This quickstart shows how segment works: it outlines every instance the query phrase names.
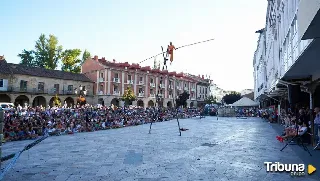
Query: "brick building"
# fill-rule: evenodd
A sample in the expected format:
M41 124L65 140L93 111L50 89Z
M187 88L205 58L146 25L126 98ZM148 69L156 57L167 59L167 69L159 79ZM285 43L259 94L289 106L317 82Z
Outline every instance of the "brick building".
M80 86L85 87L87 96L86 97L87 102L91 104L93 103L93 82L89 78L82 74L78 74L60 71L58 70L48 70L43 68L29 67L23 65L17 64L7 63L3 56L0 56L0 102L9 102L22 105L26 104L34 106L38 106L40 105L45 106L49 105L52 106L53 98L57 94L62 104L66 101L69 106L76 103L78 97L75 90L77 90Z
M137 97L137 101L132 104L143 107L154 106L156 103L156 95L158 94L161 99L160 104L165 107L170 107L174 106L176 97L184 91L186 91L191 95L187 102L189 107L197 107L197 100L196 85L200 81L190 76L182 73L163 71L156 69L152 69L148 66L146 67L142 67L138 64L129 64L128 62L122 63L118 63L114 60L112 61L108 61L103 57L100 59L96 56L85 61L82 66L82 73L95 82L94 86L94 93L98 96L95 96L98 103L108 105L114 104L115 105L121 105L121 101L120 99L128 86L130 86Z

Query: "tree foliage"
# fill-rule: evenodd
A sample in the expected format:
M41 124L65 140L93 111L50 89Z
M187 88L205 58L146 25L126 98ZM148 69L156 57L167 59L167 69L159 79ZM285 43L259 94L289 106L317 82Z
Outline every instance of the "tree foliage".
M78 49L69 49L63 51L63 47L60 45L57 37L51 34L47 37L45 34L41 34L35 43L34 50L24 50L17 56L21 59L20 63L27 66L38 67L49 69L56 69L61 62L62 66L62 70L72 72L79 73L81 69L81 63L88 58L92 56L90 54L86 49L80 59L79 57L82 52Z
M225 95L222 99L225 104L232 104L237 101L241 99L241 94L237 92L234 91L230 92L231 93Z
M32 66L33 67L37 66L37 65L35 61L35 52L32 50L28 51L30 50L25 50L25 49L21 52L23 53L18 54L18 57L22 58L21 59L20 64L28 66Z
M86 60L91 57L91 55L89 51L85 50L83 53L82 58L82 62L80 63L82 63Z
M122 97L122 101L125 101L126 106L127 105L131 105L134 100L135 102L136 98L136 97L134 93L131 88L131 87L128 86L124 93Z
M57 37L53 35L49 35L49 37L47 37L43 34L41 34L39 38L36 42L35 49L36 60L38 67L42 67L48 69L53 69L53 70L57 68L61 55L63 48L62 46L58 44L58 39Z
M185 91L183 93L179 95L179 96L176 100L176 107L180 107L181 106L186 107L187 105L187 101L189 98L190 94Z
M216 104L217 103L216 99L217 101L216 97L215 97L212 95L211 95L205 99L205 103L208 104Z
M81 53L81 50L79 49L68 49L64 51L63 51L61 55L61 59L62 65L61 70L63 71L76 73L80 73L81 71L81 65L82 61L79 57Z

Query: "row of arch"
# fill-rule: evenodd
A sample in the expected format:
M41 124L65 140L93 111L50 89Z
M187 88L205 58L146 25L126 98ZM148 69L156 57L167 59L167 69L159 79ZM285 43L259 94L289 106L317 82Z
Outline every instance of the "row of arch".
M120 105L120 100L117 98L113 98L111 101L111 106L112 104L119 107ZM144 102L144 101L140 99L138 100L137 101L137 106L144 107L145 107ZM149 107L153 107L155 106L155 102L153 100L149 100L148 103L147 107L148 106ZM173 105L174 104L170 101L167 102L167 107L171 108ZM104 101L101 97L98 101L99 104L104 105ZM192 101L190 104L190 107L193 107L194 105L194 104Z
M47 106L47 101L45 97L43 96L37 96L33 99L32 106L34 107L42 105L43 106ZM13 103L17 106L17 105L21 105L21 106L25 104L26 102L29 106L30 105L30 101L28 97L24 95L19 95L14 101ZM60 98L58 98L62 104L65 102L66 102L68 107L73 106L75 103L73 98L69 97L66 98L66 99L62 101ZM6 94L0 94L0 102L8 102L8 103L12 102L11 97ZM48 102L50 106L53 106L54 97L52 97Z

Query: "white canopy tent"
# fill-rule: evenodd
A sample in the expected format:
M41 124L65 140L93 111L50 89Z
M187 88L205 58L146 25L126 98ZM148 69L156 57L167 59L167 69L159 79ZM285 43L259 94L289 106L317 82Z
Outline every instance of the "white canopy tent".
M244 97L234 103L229 105L229 106L240 107L255 107L259 106L259 103L252 100L246 97Z

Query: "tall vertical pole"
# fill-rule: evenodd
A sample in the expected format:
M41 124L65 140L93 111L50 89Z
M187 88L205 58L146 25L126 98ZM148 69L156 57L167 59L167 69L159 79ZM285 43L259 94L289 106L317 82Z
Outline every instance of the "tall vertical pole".
M2 142L4 137L3 134L4 117L4 112L1 106L0 109L0 157L1 159L2 158ZM2 163L1 165L1 160L0 158L0 168L1 170Z
M314 147L316 143L315 144L315 139L317 135L314 135L315 132L314 127L314 120L312 112L313 114L313 99L312 92L309 92L309 99L310 103L309 101L310 113L311 129L311 134L312 134L311 138L311 142Z

